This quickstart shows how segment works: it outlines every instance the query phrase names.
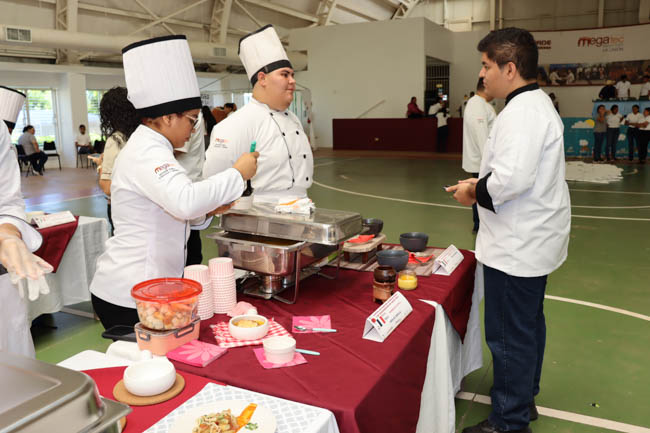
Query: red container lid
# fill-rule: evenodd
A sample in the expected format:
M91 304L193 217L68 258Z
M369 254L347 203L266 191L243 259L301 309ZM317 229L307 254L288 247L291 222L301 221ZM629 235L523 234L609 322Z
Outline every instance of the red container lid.
M202 285L196 281L183 278L159 278L142 282L135 285L131 290L131 294L134 299L142 301L164 303L185 300L199 295L202 291Z

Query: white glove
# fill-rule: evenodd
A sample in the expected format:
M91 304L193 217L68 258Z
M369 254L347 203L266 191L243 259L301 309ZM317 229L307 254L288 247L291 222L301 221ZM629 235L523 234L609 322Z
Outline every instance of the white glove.
M49 294L49 288L43 275L53 271L53 267L39 257L29 252L24 242L16 236L0 234L0 262L7 270L10 276L11 282L18 288L20 296L24 298L24 291L27 290L29 299L33 301L37 299L40 294Z

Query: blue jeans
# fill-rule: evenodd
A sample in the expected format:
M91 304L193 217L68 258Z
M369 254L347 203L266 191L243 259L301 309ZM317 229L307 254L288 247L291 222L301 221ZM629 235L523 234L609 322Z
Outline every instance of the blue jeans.
M512 276L496 269L484 265L485 296L485 324L486 340L493 357L492 411L488 420L500 429L505 431L525 428L529 423L529 406L538 392L546 338L546 331L543 304L547 276L529 278Z
M594 141L593 157L594 161L600 161L601 159L602 144L606 137L606 132L596 132L594 133L595 143Z

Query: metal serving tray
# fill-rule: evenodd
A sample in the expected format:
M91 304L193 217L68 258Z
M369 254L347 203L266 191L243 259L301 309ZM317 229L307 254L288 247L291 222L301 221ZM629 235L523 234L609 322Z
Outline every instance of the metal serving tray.
M103 401L95 391L95 385L91 378L82 373L28 358L0 352L0 382L5 391L0 394L0 432L40 433L50 431L83 432L117 432L119 419L130 412L130 407L116 402Z
M250 210L231 210L221 216L220 227L226 231L252 234L276 238L311 242L317 244L336 245L362 232L362 220L360 214L352 212L317 208L311 215L284 214L276 213L272 204L254 204Z

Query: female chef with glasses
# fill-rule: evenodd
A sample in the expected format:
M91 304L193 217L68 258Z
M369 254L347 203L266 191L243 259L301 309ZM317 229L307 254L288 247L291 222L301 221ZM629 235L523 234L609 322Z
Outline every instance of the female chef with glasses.
M175 35L141 41L125 47L122 52L128 97L138 111L142 123L133 133L116 159L111 185L112 215L116 234L106 242L107 249L98 259L96 272L90 287L93 306L104 327L109 328L115 325L134 325L138 320L135 303L130 294L131 288L139 282L155 278L182 276L186 257L186 243L190 230L190 220L206 220L206 216L227 210L232 202L241 196L245 188L245 182L256 173L257 152L243 154L229 168L194 184L174 157L173 149L182 147L189 138L197 121L201 106L200 93L189 47L185 35Z

